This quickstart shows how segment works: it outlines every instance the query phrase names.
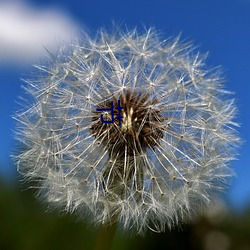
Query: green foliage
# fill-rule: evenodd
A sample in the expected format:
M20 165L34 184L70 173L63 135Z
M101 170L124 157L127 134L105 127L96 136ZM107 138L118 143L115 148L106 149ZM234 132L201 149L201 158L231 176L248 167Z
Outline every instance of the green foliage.
M10 185L0 182L0 220L1 224L0 231L0 250L51 250L59 249L66 250L79 249L90 250L94 248L97 233L97 229L76 220L75 216L69 215L65 215L61 216L56 212L47 211L34 197L34 192L28 189L23 185ZM118 230L114 239L111 250L139 250L164 249L179 250L177 249L206 250L245 250L250 249L249 238L250 240L250 208L241 214L229 214L219 220L212 220L207 217L200 218L193 224L185 225L180 229L175 229L159 234L148 231L144 237L131 235L122 233ZM21 191L17 186L22 187Z

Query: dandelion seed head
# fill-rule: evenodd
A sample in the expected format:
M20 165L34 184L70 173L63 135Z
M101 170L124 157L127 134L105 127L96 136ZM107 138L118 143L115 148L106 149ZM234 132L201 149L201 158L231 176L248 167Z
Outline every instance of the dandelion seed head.
M39 75L35 79L26 81L25 89L32 98L31 102L15 116L19 125L17 132L18 138L24 149L16 158L18 170L28 180L36 180L39 197L66 212L78 212L89 217L96 223L106 223L116 219L123 229L135 228L140 233L147 228L157 231L163 231L166 226L171 227L192 218L213 203L216 192L224 189L228 179L233 173L228 164L235 156L235 149L239 141L234 120L236 109L234 103L227 91L223 89L222 78L217 70L206 69L203 56L194 50L192 45L181 43L178 38L162 40L156 31L150 29L141 34L135 30L111 34L102 30L94 40L84 33L79 42L66 47L45 66L38 65ZM101 119L101 114L105 121L112 121L111 112L107 111L113 108L114 117L119 116L118 103L122 108L119 113L123 117L120 121L115 118L113 123L104 123Z

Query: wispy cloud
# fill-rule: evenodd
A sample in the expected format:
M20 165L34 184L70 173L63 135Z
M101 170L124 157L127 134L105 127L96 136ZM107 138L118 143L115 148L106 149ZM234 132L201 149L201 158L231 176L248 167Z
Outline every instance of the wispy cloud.
M76 31L76 26L73 22L67 15L60 11L55 9L41 10L35 8L21 2L7 3L0 3L0 64L12 62L25 63L36 60L45 53L45 47L53 51L60 42L70 42Z

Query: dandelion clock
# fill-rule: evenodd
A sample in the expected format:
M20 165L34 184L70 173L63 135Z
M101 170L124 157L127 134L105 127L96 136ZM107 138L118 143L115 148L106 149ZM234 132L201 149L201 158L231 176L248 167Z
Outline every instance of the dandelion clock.
M24 87L28 95L28 102L15 116L18 123L17 136L23 149L15 158L19 172L29 181L34 183L39 197L51 207L56 207L61 211L76 213L83 218L87 218L96 224L116 224L122 229L132 229L140 234L148 228L159 232L188 220L201 213L214 202L218 191L222 191L225 187L228 179L233 173L228 164L235 156L235 148L239 141L234 120L236 109L230 93L223 89L223 80L218 70L206 68L203 56L198 53L190 43L181 43L178 38L164 39L154 29L149 29L140 34L137 30L111 33L101 30L94 39L82 32L79 42L66 46L56 55L51 56L50 62L37 66L38 70L36 77L27 80Z

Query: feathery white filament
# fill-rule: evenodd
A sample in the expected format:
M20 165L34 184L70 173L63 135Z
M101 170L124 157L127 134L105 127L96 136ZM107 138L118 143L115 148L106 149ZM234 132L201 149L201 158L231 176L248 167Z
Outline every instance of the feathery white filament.
M85 34L80 42L65 49L47 66L38 66L42 76L27 82L26 90L34 99L24 110L15 115L19 123L18 137L24 148L23 152L16 156L18 169L26 178L38 180L37 184L39 195L49 202L70 212L76 211L90 213L95 222L104 223L115 216L123 228L135 227L139 233L147 227L160 231L164 230L165 225L172 226L187 219L200 212L212 202L214 191L223 189L227 178L233 174L227 163L234 158L236 145L240 141L234 128L237 124L233 121L236 110L233 102L222 88L221 79L218 72L205 69L203 57L199 53L195 53L191 45L180 43L178 39L161 41L156 32L150 29L144 34L140 34L135 30L125 33L109 34L102 30L96 39L91 39ZM96 109L109 106L111 101L115 102L120 98L124 108L120 115L124 116L119 127L117 120L112 124L102 123ZM108 111L105 120L109 120L111 115Z

